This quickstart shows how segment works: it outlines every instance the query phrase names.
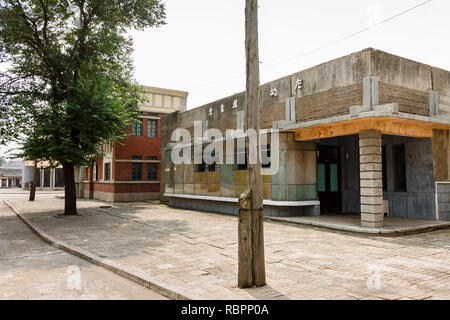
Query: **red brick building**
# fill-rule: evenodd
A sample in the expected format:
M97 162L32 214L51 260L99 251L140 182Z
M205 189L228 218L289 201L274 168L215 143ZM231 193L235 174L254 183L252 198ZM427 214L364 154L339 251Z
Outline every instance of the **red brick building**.
M188 92L150 87L145 87L148 97L148 103L139 106L139 119L142 123L136 122L128 128L128 135L122 144L102 145L103 157L96 160L93 166L77 168L75 173L77 184L77 195L81 198L95 199L114 202L142 201L160 199L160 153L161 119L162 115L181 110L186 110Z

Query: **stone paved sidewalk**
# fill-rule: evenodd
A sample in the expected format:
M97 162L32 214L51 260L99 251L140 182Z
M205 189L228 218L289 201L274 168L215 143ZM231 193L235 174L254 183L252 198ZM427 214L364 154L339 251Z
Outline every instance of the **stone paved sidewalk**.
M450 230L398 237L374 237L334 232L311 228L291 226L272 222L265 222L265 243L267 286L243 290L237 288L237 217L170 208L164 205L144 203L124 204L114 204L112 209L99 209L100 205L109 205L98 201L79 201L80 216L57 218L54 214L62 212L64 201L42 194L35 202L13 200L8 202L29 221L55 238L109 260L125 269L148 275L189 298L200 299L450 299Z

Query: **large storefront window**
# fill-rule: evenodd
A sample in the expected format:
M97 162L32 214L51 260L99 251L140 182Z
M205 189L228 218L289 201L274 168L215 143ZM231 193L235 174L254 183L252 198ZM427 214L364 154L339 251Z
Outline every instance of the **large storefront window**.
M234 146L229 154L225 142L223 148L222 163L207 163L200 155L204 148L197 150L192 145L191 154L192 159L202 162L198 164L190 163L174 164L171 160L171 149L165 152L164 168L165 178L165 192L170 193L202 196L225 197L237 197L248 188L248 169L244 143L234 140L228 147ZM294 142L293 133L290 138L293 143L283 145L277 152L279 168L274 175L268 175L272 170L270 159L271 153L275 152L269 144L263 144L261 148L262 157L265 161L262 172L263 193L264 199L278 201L299 201L318 200L316 175L317 165L317 149L315 144L309 143ZM338 167L335 171L334 186L339 187ZM212 151L211 156L216 156Z

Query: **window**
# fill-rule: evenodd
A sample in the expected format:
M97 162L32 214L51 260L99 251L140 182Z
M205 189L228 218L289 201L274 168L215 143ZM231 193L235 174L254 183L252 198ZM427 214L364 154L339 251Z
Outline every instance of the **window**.
M98 166L96 162L94 160L93 169L93 176L94 174L93 179L94 181L98 181L99 177L99 175Z
M154 119L148 119L148 137L157 137L157 125L158 121Z
M202 160L202 164L196 164L194 167L195 172L206 172L207 165L205 164L204 160Z
M247 161L245 145L245 140L241 141L235 141L237 142L236 145L236 170L247 170L248 166L247 165Z
M405 149L405 145L392 145L393 157L393 164L394 190L396 192L407 192L406 175L406 162Z
M152 181L156 181L157 179L157 164L155 163L148 163L147 166L147 180Z
M264 144L266 145L261 145L261 158L262 168L270 168L271 164L271 149L270 144Z
M387 191L387 165L386 150L386 146L382 146L382 171L383 187L383 191Z
M142 136L142 123L135 121L134 123L133 121L132 128L132 135L135 136Z
M106 163L105 165L104 180L107 181L111 180L111 165L110 163Z
M132 163L132 180L134 181L138 181L142 180L142 163ZM132 160L142 160L142 157L140 156L132 156Z
M214 162L205 166L207 166L207 168L208 172L212 172L216 171L217 167L216 161L214 161L214 157L216 156L216 150L214 150L208 155L207 156L208 162L209 164L212 160Z

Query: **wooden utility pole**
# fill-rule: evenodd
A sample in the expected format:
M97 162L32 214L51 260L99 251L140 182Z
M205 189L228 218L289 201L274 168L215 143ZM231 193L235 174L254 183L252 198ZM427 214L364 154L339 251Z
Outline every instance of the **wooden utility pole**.
M29 201L34 201L35 199L36 186L37 180L37 160L35 160L34 163L34 172L32 185L30 189Z
M244 288L254 286L262 286L266 285L264 254L263 213L263 203L262 184L259 141L259 80L258 25L258 0L246 0L245 15L245 29L246 67L246 131L254 129L256 133L257 149L256 163L248 162L248 176L249 190L241 196L239 203L239 257L238 286ZM246 143L246 156L248 160L250 151L249 140L247 136ZM251 252L248 251L251 246Z

